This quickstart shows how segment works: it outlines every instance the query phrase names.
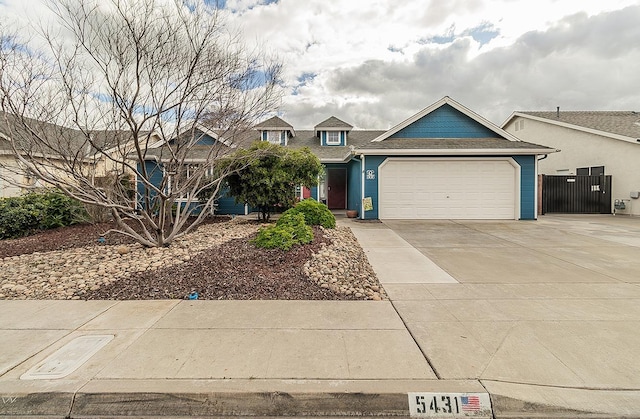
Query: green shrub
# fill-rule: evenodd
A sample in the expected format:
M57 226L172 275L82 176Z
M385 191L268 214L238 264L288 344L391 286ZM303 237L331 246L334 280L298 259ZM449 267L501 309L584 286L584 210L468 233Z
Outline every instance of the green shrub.
M13 238L29 235L38 230L48 229L70 225L87 220L87 214L82 204L78 201L68 197L58 191L51 190L43 192L32 192L19 197L5 198L0 198L0 239Z
M285 213L290 212L303 214L307 225L319 225L325 228L335 228L336 222L335 217L325 204L319 202L309 198L301 201L294 207L286 211Z
M303 244L310 243L313 239L313 231L306 223L305 218L303 214L289 213L286 210L277 221L276 226L280 228L285 228L291 231L295 240L299 243Z
M303 244L310 243L313 239L313 232L311 228L305 224L304 215L285 212L275 225L260 229L256 238L252 241L256 246L269 249L278 248L287 251L297 244Z
M269 227L261 228L258 233L256 239L252 240L254 244L259 247L268 249L279 248L286 251L290 249L296 244L292 233L289 229L275 226L271 226Z

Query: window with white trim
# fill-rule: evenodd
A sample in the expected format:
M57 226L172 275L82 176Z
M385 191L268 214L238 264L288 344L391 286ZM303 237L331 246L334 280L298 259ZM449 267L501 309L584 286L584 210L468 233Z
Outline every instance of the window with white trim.
M269 143L276 144L280 144L281 142L281 131L267 131L267 140Z
M327 133L326 140L326 144L329 145L338 145L341 143L340 138L340 132L338 131L328 131Z
M197 174L197 172L201 170L202 166L201 164L185 164L175 171L168 171L167 177L168 175L167 188L169 193L176 188L181 188L193 176ZM189 198L190 192L185 190L178 199L180 200ZM204 175L210 177L213 173L213 167L206 168Z

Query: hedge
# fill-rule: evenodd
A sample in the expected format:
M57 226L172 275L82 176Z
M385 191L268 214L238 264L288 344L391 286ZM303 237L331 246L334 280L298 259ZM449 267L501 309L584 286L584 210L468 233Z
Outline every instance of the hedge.
M49 190L42 192L32 192L18 197L0 198L0 239L15 238L32 234L37 231L70 225L87 220L88 216L82 204L78 201L67 196L56 190Z

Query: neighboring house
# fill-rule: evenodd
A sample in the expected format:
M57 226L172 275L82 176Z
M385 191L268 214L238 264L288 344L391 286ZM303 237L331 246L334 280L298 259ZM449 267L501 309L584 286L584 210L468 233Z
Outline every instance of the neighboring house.
M28 124L34 132L30 132L12 115L0 112L0 197L18 196L33 187L48 186L39 182L30 170L17 159L11 144L12 139L19 149L41 164L55 177L73 182L70 167L75 161L77 165L74 170L80 170L89 178L97 181L111 173L122 173L125 169L116 166L129 151L130 134L125 131L107 131L93 130L85 132L42 121L28 119ZM100 152L88 142L87 135L91 136L92 142L105 152ZM157 137L154 133L151 137L157 142ZM112 157L107 159L105 153ZM52 142L47 145L45 140ZM39 141L33 140L37 136ZM135 160L130 162L135 165Z
M539 170L542 175L612 175L611 201L623 200L625 209L616 211L640 216L640 202L637 198L640 190L640 114L632 111L561 111L558 107L557 111L541 112L516 111L502 125L503 129L523 140L542 143L562 150L539 162Z
M333 117L318 123L312 131L297 130L279 117L274 117L257 125L255 139L277 143L289 147L309 147L319 158L325 167L326 177L309 192L312 198L325 202L332 209L356 209L362 219L535 219L537 215L537 187L538 159L556 150L547 147L522 141L450 98L445 97L389 130L355 130L351 125ZM218 212L225 213L249 209L236 207L226 212L221 205ZM211 134L212 141L216 141L215 135Z

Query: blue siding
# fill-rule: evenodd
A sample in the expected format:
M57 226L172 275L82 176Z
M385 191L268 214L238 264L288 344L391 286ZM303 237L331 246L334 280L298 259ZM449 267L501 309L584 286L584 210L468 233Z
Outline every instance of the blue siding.
M513 159L521 166L520 205L520 218L523 220L531 220L536 219L536 213L537 209L535 203L536 180L535 172L536 156L513 156Z
M243 215L245 212L245 207L244 203L236 203L235 198L224 195L217 200L218 204L216 211L216 214L225 215Z
M162 183L163 175L163 171L162 167L154 161L145 161L144 163L147 173L152 184L156 185L160 185ZM146 188L142 182L138 182L137 186L138 200L140 207L144 207L145 205L144 199ZM150 196L151 200L150 205L152 206L155 204L154 199L155 195L156 195L154 191L150 191ZM142 173L142 167L138 161L137 167L138 171Z
M311 198L315 200L318 200L318 186L314 186L310 188L311 192Z
M364 212L364 219L378 219L378 183L379 171L378 171L380 164L386 160L387 156L365 156L365 171L370 170L374 170L375 179L365 179L365 197L371 197L373 204L373 210Z
M496 133L470 118L449 105L445 104L394 134L389 138L475 138L498 137Z
M198 139L197 145L201 145L210 146L215 144L216 142L216 140L207 134L201 133L202 137Z
M360 212L361 208L361 170L361 161L357 159L352 159L347 166L347 209L352 209Z

